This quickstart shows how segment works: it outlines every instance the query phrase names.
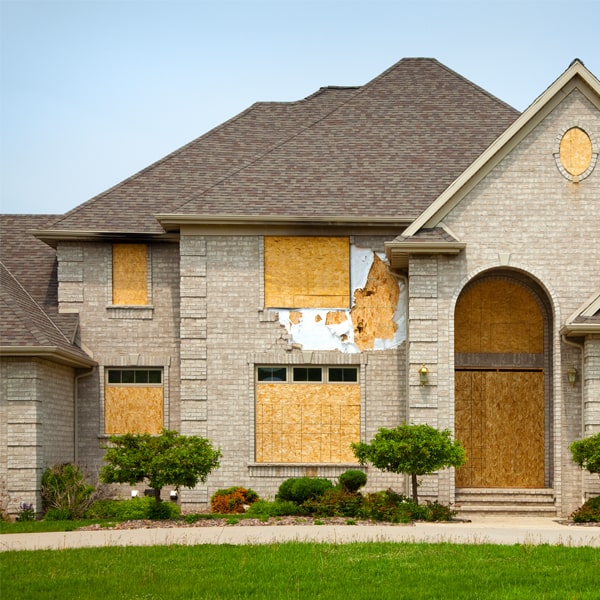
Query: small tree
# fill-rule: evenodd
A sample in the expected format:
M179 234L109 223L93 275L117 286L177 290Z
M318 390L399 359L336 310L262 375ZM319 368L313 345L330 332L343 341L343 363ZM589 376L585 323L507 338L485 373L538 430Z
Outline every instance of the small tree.
M156 499L159 503L162 488L167 485L191 488L195 487L199 481L205 482L209 473L219 466L220 450L215 450L207 439L195 436L185 436L173 431L163 429L161 435L139 434L111 435L104 460L108 463L101 469L100 480L106 483L128 483L132 485L147 480L150 486L156 490Z
M381 470L398 474L411 474L412 494L414 502L418 504L418 476L432 473L443 468L460 466L466 462L466 453L459 441L452 441L449 430L438 430L428 425L409 425L405 424L392 429L380 428L369 445L363 442L351 444L355 456L363 466L368 461Z
M598 473L600 477L600 433L596 435L577 441L572 442L569 446L574 462L582 468L584 468L591 473Z

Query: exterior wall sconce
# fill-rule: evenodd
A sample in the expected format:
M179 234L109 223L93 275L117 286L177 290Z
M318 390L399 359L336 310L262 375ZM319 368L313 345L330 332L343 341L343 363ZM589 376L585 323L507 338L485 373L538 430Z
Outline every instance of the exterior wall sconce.
M568 383L573 387L577 383L578 377L578 371L576 367L572 366L567 369L567 375Z
M424 363L421 368L419 370L419 377L421 386L423 386L427 385L428 381L428 376L429 370Z

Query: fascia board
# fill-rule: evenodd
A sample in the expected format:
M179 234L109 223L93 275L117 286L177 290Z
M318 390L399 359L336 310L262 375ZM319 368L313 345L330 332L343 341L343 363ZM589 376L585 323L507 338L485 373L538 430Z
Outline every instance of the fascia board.
M403 237L412 237L422 228L436 226L484 176L526 136L542 119L548 113L576 88L581 90L590 99L594 99L597 104L600 97L600 82L578 61L573 64L516 119L513 123L415 220L403 233ZM578 83L577 78L583 79L583 86ZM586 84L593 94L587 93Z
M596 323L571 323L567 324L561 328L560 333L568 337L571 336L582 336L589 335L600 334L600 324Z
M15 346L0 346L0 356L13 357L19 357L40 358L73 367L89 367L97 365L97 362L90 358L88 359L80 355L69 352L56 346L43 346L37 347Z
M385 230L391 235L395 236L410 224L410 219L394 217L349 216L317 216L257 215L247 216L220 214L205 215L201 214L190 215L172 214L166 215L156 215L157 220L166 231L179 231L185 229L195 229L199 228L207 234L212 230L218 234L229 230L233 232L252 232L266 229L270 230L279 228L283 230L287 228L297 229L302 228L306 229L341 228L370 231L379 230Z
M572 324L579 317L590 317L596 314L600 309L600 291L597 291L589 298L573 313L569 317L566 321L566 325Z
M408 265L409 255L435 255L439 254L448 255L456 255L463 251L466 247L466 243L462 242L397 242L393 241L384 243L386 256L392 268L406 268Z
M33 230L28 232L36 238L42 241L48 245L55 248L59 242L110 242L114 243L119 242L177 242L179 238L171 233L159 233L155 234L132 231L119 232L80 230Z

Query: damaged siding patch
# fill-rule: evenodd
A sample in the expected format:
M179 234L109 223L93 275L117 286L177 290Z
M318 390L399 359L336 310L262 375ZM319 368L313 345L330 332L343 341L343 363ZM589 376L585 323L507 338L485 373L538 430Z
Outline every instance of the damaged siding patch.
M347 353L355 353L371 349L381 350L399 346L405 338L404 288L389 271L384 260L370 249L351 247L350 254L353 305L351 310L322 310L314 308L298 308L294 310L279 310L279 319L293 338L291 342L301 344L305 350L337 350Z

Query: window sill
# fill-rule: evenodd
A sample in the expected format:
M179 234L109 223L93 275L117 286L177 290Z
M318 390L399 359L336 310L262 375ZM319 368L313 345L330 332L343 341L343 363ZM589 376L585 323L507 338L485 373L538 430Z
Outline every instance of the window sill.
M345 471L349 469L357 469L364 470L366 468L357 463L248 463L248 471L250 477L300 477L304 476L319 477L337 477Z
M128 306L108 305L106 308L109 318L114 319L152 319L153 315L154 307L149 305L139 306Z

